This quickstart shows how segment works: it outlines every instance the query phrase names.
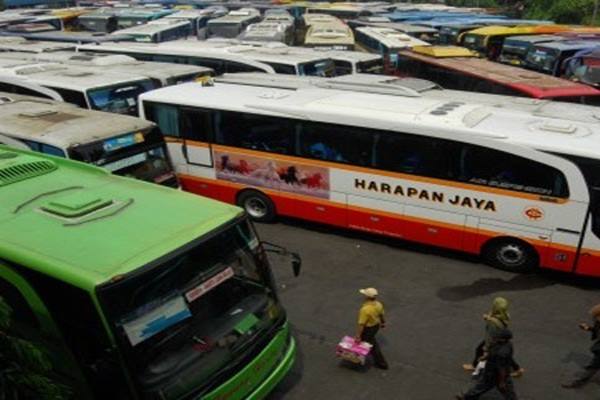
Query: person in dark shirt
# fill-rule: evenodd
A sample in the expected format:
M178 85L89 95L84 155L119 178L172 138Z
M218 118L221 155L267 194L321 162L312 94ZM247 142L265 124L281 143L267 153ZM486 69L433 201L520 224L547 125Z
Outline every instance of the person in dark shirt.
M593 353L593 357L591 361L584 369L578 373L574 380L562 384L562 387L567 388L577 388L582 386L590 380L600 369L600 303L591 309L590 312L593 318L593 325L591 326L586 323L580 323L579 326L581 330L591 332L591 339L594 343L589 350Z
M466 393L455 396L459 400L474 400L478 399L485 393L495 388L502 394L504 399L509 400L517 400L517 396L514 390L512 379L510 375L512 366L513 348L511 341L513 335L509 329L504 328L494 331L487 355L485 356L486 365L481 375L474 386L469 389Z

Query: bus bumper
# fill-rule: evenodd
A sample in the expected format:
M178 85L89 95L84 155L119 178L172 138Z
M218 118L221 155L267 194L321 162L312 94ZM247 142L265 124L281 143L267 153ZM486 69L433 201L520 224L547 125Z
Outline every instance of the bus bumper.
M247 397L248 400L257 400L265 398L286 375L294 364L296 352L296 344L294 339L290 336L290 341L287 350L276 367L266 379L251 393Z

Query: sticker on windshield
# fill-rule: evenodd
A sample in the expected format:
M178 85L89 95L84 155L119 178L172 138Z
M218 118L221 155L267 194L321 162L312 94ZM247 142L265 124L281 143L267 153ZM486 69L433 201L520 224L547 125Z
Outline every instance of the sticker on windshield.
M136 345L161 332L179 322L192 316L192 315L183 297L176 297L144 315L132 321L122 324L132 346Z
M227 280L234 276L234 271L232 267L229 267L224 270L216 274L206 281L202 283L198 286L185 293L185 296L188 302L192 302L205 294Z
M141 132L137 132L118 137L105 140L103 143L103 147L104 151L109 152L113 151L140 143L144 142L144 137Z

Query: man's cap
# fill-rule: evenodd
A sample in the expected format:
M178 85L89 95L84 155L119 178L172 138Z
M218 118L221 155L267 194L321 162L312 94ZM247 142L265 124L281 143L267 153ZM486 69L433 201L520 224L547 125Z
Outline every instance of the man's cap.
M359 292L364 295L368 297L375 297L379 294L378 293L377 289L370 287L371 288L360 289Z

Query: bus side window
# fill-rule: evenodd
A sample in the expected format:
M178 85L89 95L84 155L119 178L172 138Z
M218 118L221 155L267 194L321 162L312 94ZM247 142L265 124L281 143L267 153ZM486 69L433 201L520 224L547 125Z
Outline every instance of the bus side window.
M568 197L568 188L565 176L558 170L547 165L515 155L475 145L464 145L460 159L460 171L459 180L471 183L503 188L510 190L562 197Z
M158 125L164 136L181 137L179 119L179 115L177 107L164 104L159 104L148 102L144 102L144 112L146 119L150 120Z
M196 141L205 142L210 142L212 139L212 132L213 128L212 119L212 112L204 110L180 108L179 110L180 128L180 132L183 138Z
M433 177L446 178L450 174L446 160L447 147L443 141L428 137L421 137L398 133L383 133L379 139L376 152L377 156L377 168L398 172Z
M218 113L216 135L216 142L220 144L274 153L285 154L293 154L295 126L292 120L274 117L252 114L222 111Z
M82 92L66 89L51 87L49 86L48 88L53 90L60 94L64 101L68 103L74 104L82 108L87 109L88 107L84 94Z
M57 147L45 144L40 144L40 151L43 153L55 156L62 157L66 157L65 152L61 149Z
M259 68L249 65L241 63L229 61L225 61L225 71L226 73L249 72L265 72L265 71Z
M302 121L301 126L300 138L301 147L300 151L302 156L330 161L334 161L362 166L372 166L374 140L375 136L373 133L363 128L353 128L349 126L339 126L325 123Z
M34 339L39 337L39 333L41 328L34 312L19 290L9 282L0 277L0 297L11 309L9 333L12 333L16 336L28 339Z

